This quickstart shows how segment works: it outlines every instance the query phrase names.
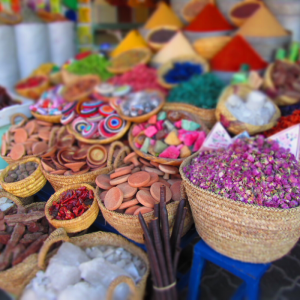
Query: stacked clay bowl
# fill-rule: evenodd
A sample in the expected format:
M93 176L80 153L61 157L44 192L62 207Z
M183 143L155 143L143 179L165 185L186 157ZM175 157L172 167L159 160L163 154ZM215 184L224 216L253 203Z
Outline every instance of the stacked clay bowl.
M57 133L62 126L58 125L52 126L54 124L39 120L33 120L27 121L26 116L21 123L12 125L8 131L3 135L2 140L1 158L3 158L8 164L18 161L26 159L33 156L39 157L49 151L50 148L56 143L57 139Z
M159 203L160 199L160 186L166 185L166 198L169 222L171 227L173 226L178 204L181 199L181 178L177 167L159 164L154 162L150 162L142 158L140 158L133 152L124 158L125 167L117 168L111 173L100 175L96 178L97 189L96 194L99 205L103 215L106 221L123 235L139 243L143 243L143 232L138 219L138 213L143 214L147 222L153 217L153 209L155 204ZM193 223L190 210L188 210L188 214L185 221L184 228L184 235Z

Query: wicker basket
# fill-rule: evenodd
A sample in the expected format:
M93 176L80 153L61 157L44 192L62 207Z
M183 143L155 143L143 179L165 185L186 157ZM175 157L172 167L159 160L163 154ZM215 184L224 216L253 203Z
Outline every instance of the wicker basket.
M276 110L274 114L269 123L261 126L251 125L253 124L244 123L236 119L231 113L228 109L226 105L227 100L234 92L237 86L238 88L238 95L244 98L253 89L246 85L240 85L236 86L228 86L222 93L218 102L216 110L216 117L219 122L223 118L225 118L229 125L225 126L229 131L235 134L238 134L247 131L251 135L253 135L270 129L275 126L277 122L281 115L279 108L275 105ZM268 101L274 102L268 98Z
M240 261L255 263L266 263L271 262L280 258L287 254L297 242L300 236L300 207L286 210L282 209L269 208L241 202L222 197L197 187L188 180L183 171L184 167L189 165L191 161L198 154L196 153L184 161L180 168L180 171L191 208L197 231L204 241L217 251L227 256Z
M232 23L238 27L240 27L249 19L247 18L238 18L233 16L232 14L234 10L245 5L246 4L250 3L254 3L260 5L260 6L264 5L263 2L264 1L250 0L245 0L241 2L234 5L231 9L229 13L230 19Z
M84 235L77 237L69 238L63 228L60 228L53 232L45 242L39 253L38 260L38 265L40 269L45 269L46 265L46 257L48 252L53 244L59 241L64 241L69 242L84 249L89 247L93 247L102 245L118 247L122 247L123 248L132 254L138 257L145 263L146 267L146 271L140 282L134 287L130 283L131 292L134 292L135 294L133 298L139 300L144 298L147 280L149 273L149 263L147 254L142 250L138 247L124 238L118 235L111 233L101 232L97 232ZM116 285L122 282L128 283L133 282L132 280L128 281L123 281L124 275L116 279L111 285L112 291ZM106 300L112 300L111 291L109 291Z
M160 26L153 29L147 34L146 41L150 47L156 51L160 50L164 45L168 43L169 42L163 43L158 43L152 42L150 41L151 35L157 31L164 30L171 30L175 32L179 31L178 30L178 27L174 26L166 25L164 26Z
M112 137L104 139L88 139L84 138L81 134L78 133L73 129L71 124L68 124L66 127L69 133L75 136L76 139L82 142L89 144L108 144L118 140L122 138L126 133L130 127L131 124L128 120L126 125L122 130Z
M33 162L38 163L38 167L31 175L24 179L17 182L11 183L5 183L4 179L9 171L14 169L21 163L19 162L15 163L8 166L4 169L0 175L0 184L2 185L3 189L12 194L16 196L23 197L27 197L31 196L35 194L43 188L47 181L42 172L41 168L40 159L35 157L31 157L22 161L22 163Z
M265 73L264 78L263 88L266 89L268 89L275 90L275 86L272 79L272 75L271 77L275 64L273 62L271 65L270 63ZM299 99L295 99L287 96L282 95L275 98L274 101L277 105L282 106L292 105L298 103L299 101ZM288 63L290 62L286 61L284 62Z
M193 45L197 53L200 55L205 59L210 60L222 49L230 42L232 38L229 36L215 36L217 37L212 37L202 38L198 40L195 41Z
M121 108L117 106L113 106L121 118L128 121L138 123L146 122L148 120L154 115L158 113L163 107L165 103L165 95L159 91L157 90L144 90L144 92L150 92L148 93L154 92L160 96L161 102L156 108L149 113L145 114L141 116L135 117L131 117L124 115Z
M109 210L105 207L100 198L100 193L103 191L97 187L96 190L96 196L100 209L105 220L121 234L129 239L141 244L144 244L143 230L142 229L137 215L130 215L118 213L114 211ZM168 213L168 217L170 229L172 230L174 224L178 206L180 202L172 202L166 205ZM185 235L191 227L193 223L193 220L190 209L188 209L186 217L184 223L183 235ZM149 213L142 215L148 224L154 217L154 212Z
M59 123L60 125L60 122L62 115L43 115L36 113L32 111L31 110L31 115L32 113L33 117L39 120L51 123Z
M109 71L114 74L121 74L129 71L136 67L138 65L143 64L147 64L150 60L152 55L151 51L147 48L143 47L145 48L136 48L123 52L117 56L111 59L111 66L107 67L108 71ZM119 59L119 57L124 55L128 53L129 52L136 51L139 50L140 52L144 52L145 56L144 58L140 60L140 62L133 64L135 65L129 66L117 67L113 66L115 60Z
M177 86L179 84L171 84L166 82L164 78L165 74L169 72L174 66L174 63L181 62L190 62L198 64L202 66L203 70L203 74L208 72L209 70L209 65L207 61L201 57L199 56L181 56L183 57L178 57L175 59L169 61L159 67L157 77L158 77L158 81L160 85L168 89L171 89Z
M118 141L113 143L112 143L108 153L107 165L104 169L97 170L83 174L67 176L63 175L59 175L51 174L45 171L42 166L42 171L47 180L48 180L56 192L60 189L74 184L78 184L85 183L91 185L95 185L95 180L98 175L102 174L106 174L112 171L115 165L118 168L121 158L116 158L114 162L114 166L113 165L113 154L116 147L120 147L122 149L124 146L124 144Z
M92 94L93 90L96 85L101 83L101 81L97 75L89 75L79 76L75 75L75 77L71 80L69 80L69 81L65 87L62 92L62 95L65 100L69 102L79 101L86 98ZM94 87L89 89L90 90L85 90L79 93L72 97L66 95L66 91L72 86L84 80L90 80L95 80L96 83L95 83Z
M70 189L77 189L81 187L85 187L89 190L91 190L95 193L95 189L91 186L87 184L81 183L83 184L75 184L64 187L59 190L53 194L47 202L45 208L45 214L47 219L50 224L56 228L64 228L68 233L72 233L79 232L88 228L93 224L97 217L99 212L99 206L98 208L96 197L95 197L93 202L90 208L80 216L71 220L57 220L52 217L49 212L49 209L52 205L53 201L57 201L62 193Z
M38 259L38 254L33 254L28 257L22 262L11 268L0 272L0 288L5 291L14 295L19 296L25 287L35 275L38 271L37 263ZM45 207L45 202L36 202L29 205L25 206L28 209L35 207L41 209ZM16 203L17 206L23 206L25 205L16 199L11 196L9 198Z
M23 88L19 89L16 85L15 89L18 94L26 98L37 100L38 100L43 93L50 87L50 82L48 77L39 75L39 77L44 77L45 80L39 86L31 88ZM29 78L27 78L17 83L19 84L26 81Z
M164 111L174 110L179 111L185 112L190 114L192 118L192 120L200 124L201 124L202 131L203 129L208 134L208 130L206 126L202 120L201 116L198 112L201 110L191 105L179 103L166 103L163 108ZM128 138L130 146L137 155L150 161L156 162L160 164L178 166L182 163L184 159L168 159L164 158L156 157L150 154L146 154L136 147L134 142L134 138L132 134L133 129L133 125L130 131L129 130Z

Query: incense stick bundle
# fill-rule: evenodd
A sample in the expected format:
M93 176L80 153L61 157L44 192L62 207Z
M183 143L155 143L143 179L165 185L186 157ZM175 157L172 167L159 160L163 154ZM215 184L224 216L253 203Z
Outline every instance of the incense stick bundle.
M139 218L144 234L145 242L149 256L151 270L155 293L155 299L160 300L177 300L178 298L176 287L176 271L181 249L179 246L183 228L185 216L186 216L187 208L185 208L185 200L181 200L179 204L172 234L172 238L170 240L170 232L167 209L166 208L166 190L165 186L160 186L160 203L154 206L154 219L150 222L148 230L145 220L140 212Z

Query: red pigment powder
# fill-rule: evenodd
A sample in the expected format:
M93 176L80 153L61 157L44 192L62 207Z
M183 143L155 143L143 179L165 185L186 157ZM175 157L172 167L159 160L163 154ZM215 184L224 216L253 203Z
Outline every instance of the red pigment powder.
M223 31L232 30L234 29L230 23L228 23L228 22L215 5L211 4L207 4L205 7L197 16L185 29L187 31L201 32L218 31Z
M237 35L219 52L216 55L211 61L211 66L212 70L221 71L237 72L242 64L248 64L251 68L251 70L259 70L267 68L267 64L251 46L241 35Z
M111 79L109 83L120 86L123 85L130 85L135 92L140 91L147 89L152 89L160 91L164 93L165 94L167 94L168 90L159 85L157 81L157 73L156 69L148 67L145 65L138 65L138 66L131 70L119 76L117 76Z

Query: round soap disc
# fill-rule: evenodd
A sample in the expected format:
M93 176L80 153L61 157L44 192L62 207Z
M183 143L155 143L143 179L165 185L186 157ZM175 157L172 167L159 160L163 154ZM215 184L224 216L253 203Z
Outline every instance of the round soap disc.
M106 117L114 113L115 111L113 107L108 104L104 104L100 106L99 109L99 113L102 115Z
M91 122L96 123L103 119L104 117L98 113L92 116L87 118L87 121Z
M103 163L107 160L107 152L106 148L100 145L93 145L89 150L87 156L88 161L95 165L99 165Z
M115 135L115 133L111 133L106 131L104 127L104 123L105 121L104 119L100 121L98 125L98 131L100 135L101 136L105 138L109 138Z
M72 125L73 130L81 134L81 133L85 127L89 125L89 123L82 118L80 117L73 120Z
M104 120L104 127L106 131L111 133L115 133L119 132L124 128L125 124L124 120L119 116L119 115L115 114L108 117Z
M120 97L124 96L130 92L131 90L131 86L129 85L124 85L122 86L116 87L113 93L113 96L116 97Z
M96 114L97 114L98 110L97 106L96 108L83 108L80 112L80 116L85 117L90 117Z
M71 102L64 106L63 111L62 109L62 114L68 114L75 110L77 105L77 102Z
M83 137L88 138L92 138L95 133L97 130L97 124L95 123L91 123L83 129L82 133L81 133Z
M96 108L100 107L103 103L103 101L98 100L96 101L91 101L85 102L82 104L82 108L85 109L89 109Z
M64 125L66 125L70 123L74 120L75 116L75 112L73 110L71 113L67 115L63 115L63 117L61 119L61 123Z
M114 86L110 84L104 83L102 84L101 84L96 87L96 91L101 94L104 95L109 95L113 93L114 91Z

